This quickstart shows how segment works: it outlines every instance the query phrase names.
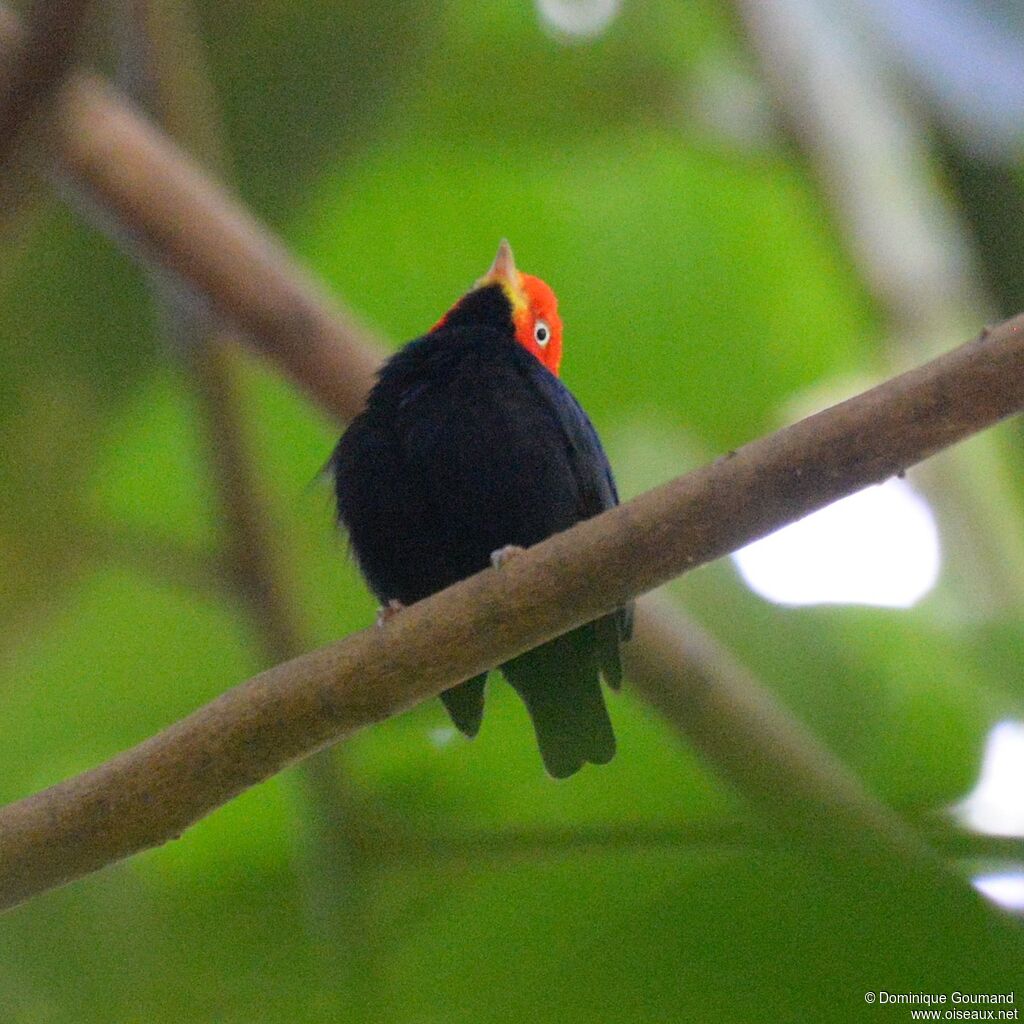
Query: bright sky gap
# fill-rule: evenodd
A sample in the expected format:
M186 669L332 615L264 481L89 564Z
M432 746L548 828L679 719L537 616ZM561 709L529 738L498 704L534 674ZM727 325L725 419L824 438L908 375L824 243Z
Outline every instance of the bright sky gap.
M939 576L941 557L937 525L929 505L905 480L892 479L840 500L736 552L733 558L743 579L753 591L768 600L785 605L849 604L894 608L911 608L932 590Z
M1024 721L1003 720L993 727L986 741L978 782L970 793L951 809L955 817L966 827L983 834L1024 838Z

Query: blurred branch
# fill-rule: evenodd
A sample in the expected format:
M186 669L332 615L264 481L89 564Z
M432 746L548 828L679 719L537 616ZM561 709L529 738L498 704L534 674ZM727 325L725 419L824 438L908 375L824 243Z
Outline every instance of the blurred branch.
M916 113L899 94L883 52L856 35L853 12L833 17L819 0L734 0L748 37L786 121L833 206L857 266L888 322L891 364L896 371L939 352L972 325L992 318L992 306L978 277L973 241L963 219L939 179ZM922 479L944 526L944 541L956 575L969 579L969 608L1024 606L1024 524L1016 497L1017 463L1000 438L992 436L923 473Z
M678 609L652 596L637 608L635 641L625 649L627 677L649 703L697 748L718 774L750 799L754 808L772 808L772 818L790 830L848 850L859 843L868 852L892 826L892 811L871 799L857 778L838 766L832 770L830 756L813 735L797 723L772 700L755 678L697 624L687 619ZM766 747L787 753L768 764L757 753Z
M821 0L777 0L769 5L757 0L734 0L750 43L783 116L835 210L849 248L872 293L889 318L891 328L914 348L915 358L926 358L945 348L948 332L985 319L991 312L974 275L971 241L956 210L939 190L933 162L913 113L897 94L883 47L870 48L855 35L852 11L835 18Z
M211 481L219 503L223 556L236 599L251 622L263 665L280 663L306 650L296 597L272 528L270 508L260 486L239 394L239 357L225 331L196 309L194 298L167 284L164 272L150 270L152 296L169 324L167 343L180 351L197 399ZM228 164L213 93L205 72L202 45L192 22L189 0L123 0L121 75L132 94L154 113L157 121L207 166L225 175ZM308 910L322 936L335 943L348 938L344 911L353 897L347 800L343 777L334 750L323 750L297 767L304 805L297 817L302 840L302 865Z
M0 62L0 167L6 163L24 135L27 128L52 100L71 67L75 54L75 49L91 0L35 0L27 17L27 29L22 33L20 42L9 46L6 59Z
M408 859L414 862L428 856L444 861L497 857L506 862L508 858L535 858L541 856L577 855L582 852L636 851L642 849L665 849L683 852L712 851L726 853L759 849L783 851L787 849L777 834L758 830L750 821L723 818L710 821L659 825L643 823L609 824L575 824L564 827L469 829L453 826L434 833L428 830L409 835L388 835L388 841L372 851L382 860Z
M777 832L760 827L758 822L738 817L724 817L705 821L670 823L574 824L570 826L485 829L465 829L452 825L436 832L422 831L407 834L393 830L370 837L365 854L377 862L419 861L428 856L443 862L494 857L504 862L510 857L527 858L623 851L672 850L681 854L757 852L792 855L792 849ZM945 856L957 859L1015 861L1024 863L1024 839L984 835L964 831L932 817L920 821L930 843Z
M249 616L264 663L273 664L295 656L306 649L296 611L296 600L272 533L270 512L259 487L250 450L243 433L243 416L238 404L236 353L212 336L198 340L187 354L204 424L213 482L218 494L224 530L224 554L235 597ZM304 806L300 815L302 871L309 913L323 937L336 941L347 934L345 914L353 899L351 822L346 780L333 750L321 750L298 766Z
M223 559L231 586L257 629L264 659L272 664L294 656L306 648L280 557L270 528L271 515L258 485L243 428L243 417L238 404L237 379L232 365L233 351L212 338L199 339L186 354L192 383L196 389L211 466L210 475L217 493L223 527Z
M87 556L86 566L94 570L97 563L113 563L136 572L140 572L157 581L219 598L229 596L231 576L229 567L219 553L197 546L193 547L175 538L164 537L144 530L138 530L119 524L116 529L100 526L88 529L79 539L81 551Z
M117 228L139 255L187 284L199 300L247 335L322 406L350 414L362 404L380 360L367 335L310 279L285 250L241 206L210 181L201 170L95 75L75 74L65 88L58 112L58 142L65 172ZM12 48L10 11L0 4L0 60Z
M78 187L113 220L122 237L148 263L162 268L187 285L203 307L208 307L239 329L322 406L349 419L360 408L381 359L376 346L301 269L283 247L232 198L214 184L173 143L147 123L99 79L80 75L68 86L61 112L63 165Z
M106 764L0 810L0 905L7 906L176 836L211 810L296 760L613 609L629 599L866 486L880 481L1024 407L1024 315L984 332L980 338L917 368L546 540L499 570L487 570L405 610L384 628L372 628L268 670ZM860 863L899 870L907 885L916 880L940 892L948 878L925 846L896 820L864 814L842 837ZM705 679L696 693L673 699L682 716L713 707ZM847 854L815 822L805 838L839 861ZM822 787L820 813L848 816L846 792L833 801L828 787Z
M219 504L222 556L228 579L255 624L269 663L284 661L304 649L300 629L285 590L271 529L244 434L232 348L198 306L196 298L167 286L163 270L157 266L150 282L154 301L167 323L167 340L186 365L189 383L195 388L212 483ZM179 4L162 0L128 0L120 22L124 36L121 65L134 90L160 123L170 122L189 150L200 149L201 160L223 168L225 161L213 130L194 131L196 121L209 128L213 112L197 107L193 88L185 95L179 95L180 80L194 82L196 76L182 76L181 67L189 63L189 47L179 33L165 39L170 17ZM161 75L176 70L169 83Z

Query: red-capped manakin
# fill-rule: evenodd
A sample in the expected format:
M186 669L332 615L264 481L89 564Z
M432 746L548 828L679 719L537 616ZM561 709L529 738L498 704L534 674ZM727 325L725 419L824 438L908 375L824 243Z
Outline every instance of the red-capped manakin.
M517 271L509 244L503 240L490 270L426 334L409 343L386 362L365 406L341 438L328 465L334 475L338 514L365 580L386 610L408 605L500 561L516 548L530 546L619 502L607 457L588 417L558 376L562 352L562 326L553 292L541 279ZM585 763L608 763L615 751L615 740L600 686L601 676L614 689L621 681L619 646L631 630L631 610L627 608L561 636L500 666L530 712L545 767L553 777L569 777ZM485 673L440 695L455 725L470 738L476 734L483 718Z

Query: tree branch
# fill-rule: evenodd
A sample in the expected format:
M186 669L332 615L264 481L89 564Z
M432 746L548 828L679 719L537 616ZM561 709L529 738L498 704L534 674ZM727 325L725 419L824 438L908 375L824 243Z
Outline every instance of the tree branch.
M670 721L728 783L749 798L755 810L771 807L771 822L832 856L871 855L883 836L886 843L913 851L920 843L898 817L872 797L855 776L841 767L813 736L773 701L756 679L696 623L689 620L678 609L653 596L638 605L634 641L625 648L626 675L648 703ZM786 753L767 763L760 753L765 747Z
M792 848L777 831L763 829L757 821L739 817L718 817L707 821L666 822L581 823L568 826L527 826L515 828L471 828L447 827L406 832L390 829L364 838L364 856L376 863L419 862L428 857L442 863L474 861L493 858L505 864L511 858L523 860L563 856L576 858L587 852L673 850L683 854L699 852L705 855L743 853L792 855ZM967 832L933 815L917 817L932 846L953 859L1020 861L1024 850L1024 841L1016 837L990 836Z
M217 188L162 135L138 116L96 77L78 76L68 85L62 110L61 133L65 169L95 203L116 221L145 257L176 275L219 315L243 332L263 354L271 356L297 384L326 409L352 411L360 408L381 359L365 333L308 277L287 252L239 204Z
M167 138L97 76L80 72L70 75L55 107L54 141L67 176L114 224L124 244L135 246L148 261L172 273L192 289L204 308L209 306L274 358L290 377L322 406L348 419L360 408L381 359L373 340L313 282L284 249L236 201L221 190ZM8 63L22 50L24 33L14 12L0 2L0 65Z
M91 0L35 0L27 17L28 26L21 46L12 46L0 66L0 164L6 162L24 134L29 124L53 98L71 66L81 28Z
M546 540L499 570L489 569L409 608L382 629L371 628L262 673L150 739L97 768L0 810L0 906L6 906L174 837L211 810L295 760L596 617L690 569L721 556L860 488L876 483L1020 409L1024 403L1024 315L985 332L980 338L928 363ZM910 835L881 833L870 854L929 860Z
M285 580L245 434L237 384L236 354L213 322L196 310L194 299L167 288L161 269L149 277L153 302L166 323L167 345L176 347L194 392L211 482L219 507L221 559L239 602L255 625L266 663L278 663L303 651L301 626ZM178 24L185 12L174 3L133 0L122 13L122 67L131 71L129 77L137 100L143 99L156 121L171 124L185 146L204 162L223 169L227 162L215 126L217 118L206 90L195 88L202 75L191 65L198 64L197 41Z
M90 526L78 539L78 546L86 557L85 566L93 572L98 564L111 563L140 574L152 581L220 599L232 598L232 570L222 553L199 545L193 545L144 529L138 529L120 524L115 529L105 525Z

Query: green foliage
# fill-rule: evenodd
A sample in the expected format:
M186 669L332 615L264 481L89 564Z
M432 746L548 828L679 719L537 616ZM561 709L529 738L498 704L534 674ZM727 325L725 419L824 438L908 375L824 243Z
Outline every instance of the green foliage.
M522 706L492 681L483 733L471 745L453 735L436 701L357 736L337 755L349 782L351 860L337 863L345 895L340 933L322 931L331 889L308 864L308 797L295 770L244 795L166 847L35 901L0 920L0 1020L14 1024L127 1021L312 1022L362 1019L395 1022L861 1020L865 989L1011 988L1021 951L1019 934L964 905L962 919L931 919L899 891L865 896L768 841L762 824L630 693L610 699L621 751L613 764L555 785L542 772ZM812 180L785 147L741 148L696 125L685 100L700 62L722 54L744 59L717 4L630 4L601 40L566 48L540 31L531 4L378 4L271 1L202 11L240 191L359 312L397 342L423 332L486 267L501 236L510 237L520 265L554 284L566 323L565 378L594 416L629 495L775 427L795 394L838 378L883 373L881 325ZM0 431L3 448L0 571L0 798L12 800L111 757L259 669L263 658L251 620L228 599L194 591L147 560L106 565L88 550L89 536L140 532L202 552L218 542L217 508L189 386L170 347L160 347L138 276L107 242L61 208L43 204L0 270ZM938 810L971 786L987 724L1019 703L1020 621L1012 609L995 621L973 615L966 586L949 584L913 612L777 608L754 596L720 563L674 585L676 595L885 800L921 816ZM242 380L247 434L310 645L368 625L374 609L331 523L329 495L316 481L336 431L261 364ZM542 836L605 827L628 837L613 847L497 844L516 830ZM730 843L687 840L685 831L740 822Z

